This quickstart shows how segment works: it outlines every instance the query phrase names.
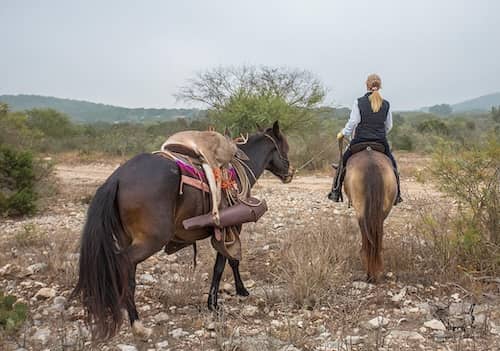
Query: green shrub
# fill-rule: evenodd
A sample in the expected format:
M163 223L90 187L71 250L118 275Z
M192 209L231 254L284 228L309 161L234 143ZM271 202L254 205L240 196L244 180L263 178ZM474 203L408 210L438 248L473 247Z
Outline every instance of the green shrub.
M392 146L395 150L399 150L410 151L414 150L414 142L411 136L409 135L405 135L397 134L399 135L395 135L391 138L390 138L392 142Z
M0 213L11 215L16 215L33 214L36 209L36 204L37 196L34 189L35 181L33 158L32 153L25 151L17 151L5 146L0 146Z
M494 134L485 142L468 147L451 144L442 145L434 154L431 171L438 183L441 190L456 198L460 205L459 209L463 222L462 226L471 230L479 230L485 238L494 243L500 245L500 235L499 231L500 221L500 139Z
M450 262L469 272L498 275L500 268L500 139L494 134L487 141L468 147L449 143L440 146L434 154L430 171L441 190L457 200L457 210L450 212L451 217L447 232L440 227L441 235L435 235L435 246L445 253L443 263ZM436 226L431 226L433 233L440 232Z
M448 135L449 133L449 129L447 125L443 121L436 119L428 119L418 123L416 127L418 132L423 133L428 133L440 135Z
M17 299L14 295L4 295L2 291L0 291L0 327L7 331L13 331L20 327L23 324L27 317L28 311L28 306L23 303L16 303Z

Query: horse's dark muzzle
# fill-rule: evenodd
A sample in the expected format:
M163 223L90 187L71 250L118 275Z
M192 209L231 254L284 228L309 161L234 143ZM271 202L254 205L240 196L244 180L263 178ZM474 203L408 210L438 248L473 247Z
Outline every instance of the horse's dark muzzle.
M291 182L292 181L295 174L295 171L293 167L290 167L288 171L288 174L284 176L281 178L283 183L286 184Z

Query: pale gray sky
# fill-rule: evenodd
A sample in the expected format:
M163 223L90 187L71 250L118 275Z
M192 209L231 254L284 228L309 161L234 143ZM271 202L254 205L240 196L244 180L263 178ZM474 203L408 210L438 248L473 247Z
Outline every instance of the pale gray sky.
M131 107L183 107L172 96L195 72L220 65L259 64L302 68L314 72L331 91L326 102L351 105L353 100L364 92L364 81L367 73L376 72L382 76L385 95L396 109L414 108L442 102L455 102L500 90L500 1L496 0L371 0L314 0L292 1L254 0L250 1L222 0L134 1L0 0L0 31L2 42L0 57L0 94L30 93L87 100Z

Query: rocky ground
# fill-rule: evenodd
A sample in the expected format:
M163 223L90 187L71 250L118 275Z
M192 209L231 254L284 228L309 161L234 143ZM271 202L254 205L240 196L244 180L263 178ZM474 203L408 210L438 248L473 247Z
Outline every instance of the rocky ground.
M250 294L247 298L236 297L230 269L225 272L220 295L221 311L217 316L206 309L207 294L215 255L208 242L200 244L197 271L192 271L192 252L189 248L171 256L159 253L145 261L138 269L137 304L143 323L154 330L152 337L145 341L134 338L128 325L124 325L117 336L104 343L91 344L87 327L82 323L83 313L78 303L66 301L76 281L76 268L79 236L89 201L96 188L117 166L112 164L62 165L57 166L58 191L42 213L34 217L17 220L3 220L0 224L0 290L17 296L30 307L29 319L17 333L0 333L0 350L246 350L491 350L500 350L500 282L498 277L489 277L479 284L465 286L453 277L446 278L446 269L423 264L432 259L415 238L418 232L419 214L426 209L452 208L438 191L416 182L408 173L403 178L405 202L393 210L386 222L385 251L385 278L375 286L357 279L364 276L358 255L360 243L352 212L345 203L336 204L325 199L332 180L328 176L300 175L290 184L285 185L266 175L255 187L255 195L267 199L270 211L256 224L247 225L242 235L243 248L242 275ZM414 158L408 156L406 162L414 167Z

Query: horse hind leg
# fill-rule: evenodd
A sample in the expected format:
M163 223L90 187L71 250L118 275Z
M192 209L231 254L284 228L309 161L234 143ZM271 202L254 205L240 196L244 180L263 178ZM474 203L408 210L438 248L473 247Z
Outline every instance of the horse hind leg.
M135 276L136 272L136 265L133 265L133 269L132 267L129 278L129 289L130 293L127 298L126 307L129 319L133 334L137 337L143 340L147 341L152 334L152 328L146 328L139 319L139 318L135 302L135 296L136 280Z
M136 268L137 264L143 261L157 252L165 245L166 241L164 240L156 240L154 235L150 240L143 242L135 242L125 250L131 264L131 268L129 276L129 294L126 298L126 307L133 334L137 337L143 340L148 340L152 334L152 329L143 326L143 325L139 318L135 302L136 274Z

